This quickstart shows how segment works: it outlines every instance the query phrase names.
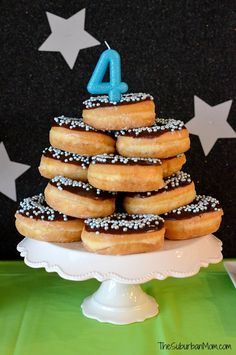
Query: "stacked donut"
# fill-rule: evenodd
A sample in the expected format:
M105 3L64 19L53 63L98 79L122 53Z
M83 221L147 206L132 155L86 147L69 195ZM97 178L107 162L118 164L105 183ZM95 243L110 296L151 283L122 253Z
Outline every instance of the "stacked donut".
M22 201L16 215L16 227L22 235L46 241L63 242L82 241L86 250L104 254L130 254L158 250L163 246L164 237L175 240L197 237L216 231L219 227L223 213L218 201L212 197L201 195L196 196L195 187L190 175L180 170L186 161L185 153L190 147L189 133L181 120L156 118L154 99L150 94L138 93L122 95L120 103L110 102L107 96L92 97L84 102L83 118L68 118L63 116L54 118L49 136L51 146L43 150L39 168L40 174L49 180L44 193Z

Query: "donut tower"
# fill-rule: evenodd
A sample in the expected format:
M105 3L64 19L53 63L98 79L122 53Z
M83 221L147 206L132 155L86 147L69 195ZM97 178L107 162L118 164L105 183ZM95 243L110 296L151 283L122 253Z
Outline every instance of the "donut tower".
M140 93L130 93L121 95L121 102L112 102L107 95L89 97L84 103L82 118L57 117L53 119L49 135L50 146L43 150L39 168L39 172L44 178L49 179L44 193L22 200L16 215L16 228L23 236L51 242L72 242L81 240L87 250L98 253L119 255L152 251L162 249L165 238L176 240L198 237L214 232L219 228L223 212L218 200L209 196L196 195L194 183L189 175L181 170L186 161L185 153L191 146L188 132L182 121L169 118L156 117L154 100L150 94Z

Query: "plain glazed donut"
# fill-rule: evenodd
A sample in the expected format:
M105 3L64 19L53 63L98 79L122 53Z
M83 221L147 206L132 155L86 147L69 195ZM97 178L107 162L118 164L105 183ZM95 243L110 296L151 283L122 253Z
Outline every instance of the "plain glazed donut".
M180 154L174 157L165 159L161 159L162 164L163 174L164 177L168 177L177 172L181 170L183 166L186 162L186 158L185 154Z
M58 175L62 175L69 178L82 181L87 181L87 170L90 162L90 158L86 156L82 156L77 154L68 152L56 148L50 147L44 149L41 159L39 169L40 174L44 177L50 179Z
M151 95L142 93L132 93L128 94L122 94L120 102L110 102L108 96L105 95L101 96L91 97L87 100L83 102L84 108L82 115L85 123L99 130L118 130L153 125L155 121L155 104Z
M55 176L48 184L45 190L45 199L49 206L70 216L78 218L99 217L103 217L109 215L113 213L115 209L115 194L97 189L86 183L79 181L73 180L60 176Z
M123 130L115 132L115 137L117 138L116 147L119 154L124 156L133 157L142 157L159 158L163 159L175 156L186 151L190 148L190 142L188 130L184 127L184 123L178 120L158 118L152 127L145 127Z
M50 131L49 136L50 143L53 147L67 151L82 155L89 156L105 153L115 153L115 141L113 137L109 134L104 132L100 132L93 128L85 124L82 119L76 118L67 118L63 116L54 118L53 124Z
M54 242L70 242L79 241L84 224L82 220L69 217L64 214L54 210L47 205L42 194L41 194L28 198L27 198L20 202L19 208L15 215L16 219L16 227L19 233L26 237L43 241Z
M163 187L164 185L162 168L160 160L156 159L138 158L127 158L117 155L99 155L91 158L91 163L88 170L88 182L95 187L108 191L148 191Z
M164 220L156 215L129 215L125 213L118 213L104 218L90 219L85 220L85 225L81 237L84 247L88 250L96 253L105 254L121 255L128 254L148 252L158 250L163 246L164 240Z
M125 197L123 201L123 205L126 211L131 214L143 213L160 214L167 212L179 207L187 204L193 201L196 195L194 183L192 181L190 175L181 171L164 180L166 185L162 188L157 190L147 192L135 193L128 193Z
M180 240L203 236L212 233L216 232L219 228L221 223L223 212L218 200L209 196L201 195L197 195L196 199L190 204L176 209L164 214L165 222L165 226L166 230L165 237L172 240Z

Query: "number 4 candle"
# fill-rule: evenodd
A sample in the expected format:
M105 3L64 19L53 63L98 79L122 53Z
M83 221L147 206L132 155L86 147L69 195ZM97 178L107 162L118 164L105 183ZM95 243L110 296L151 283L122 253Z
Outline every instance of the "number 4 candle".
M121 81L121 62L119 53L115 50L111 49L106 41L105 43L109 49L104 51L101 55L99 59L92 75L87 86L88 92L92 94L107 94L110 102L119 102L121 98L121 94L127 92L128 86L126 83ZM105 75L106 71L109 66L110 82L104 82L102 81Z

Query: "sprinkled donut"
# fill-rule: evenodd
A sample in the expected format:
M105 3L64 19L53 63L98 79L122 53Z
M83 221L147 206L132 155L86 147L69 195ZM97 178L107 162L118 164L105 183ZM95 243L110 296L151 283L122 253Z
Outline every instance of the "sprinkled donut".
M44 149L42 153L39 169L40 174L44 177L50 179L60 174L66 177L83 181L87 181L87 170L90 163L90 157L84 156L77 154L61 150L51 146Z
M82 220L70 217L49 207L45 201L43 194L39 194L32 197L26 198L20 202L19 208L16 212L16 227L19 233L26 237L39 240L53 242L68 242L79 241L84 224Z
M116 130L133 128L153 125L155 121L155 105L151 94L141 93L122 94L120 102L110 102L108 96L104 95L100 96L91 97L83 102L84 106L83 115L84 122L97 129L104 130Z
M170 119L158 118L153 126L149 127L144 127L118 131L114 133L117 138L116 146L118 153L124 156L130 156L160 158L167 158L175 156L186 151L190 148L190 142L188 130L184 127L184 123L180 120Z
M88 169L88 180L90 184L98 188L108 191L129 191L127 192L148 191L153 190L164 186L163 173L160 159L124 157L119 155L108 154L103 154L91 158L91 163Z
M151 191L145 192L141 192L127 193L123 201L123 205L125 209L128 213L146 213L161 214L170 211L175 208L185 205L193 201L196 195L194 183L191 179L190 175L181 171L165 179L165 185L163 188Z
M164 238L164 220L159 216L151 214L129 215L126 213L117 213L104 218L90 218L85 220L85 226L82 233L81 238L86 249L93 252L104 254L122 255L127 254L148 252L158 250L163 246Z
M178 208L164 214L166 232L165 237L169 239L177 240L186 239L203 236L215 232L219 229L220 225L222 219L223 211L218 200L212 197L203 195L197 195L195 199L192 203Z
M50 143L53 147L67 151L86 156L90 156L103 153L114 153L115 149L115 141L111 134L99 131L88 125L83 122L82 118L70 118L62 116L54 118L50 132L49 137Z
M62 176L56 176L49 182L45 190L45 198L48 205L57 210L67 214L67 215L79 218L96 217L102 217L113 213L115 209L115 193L100 190L87 183L66 178Z

